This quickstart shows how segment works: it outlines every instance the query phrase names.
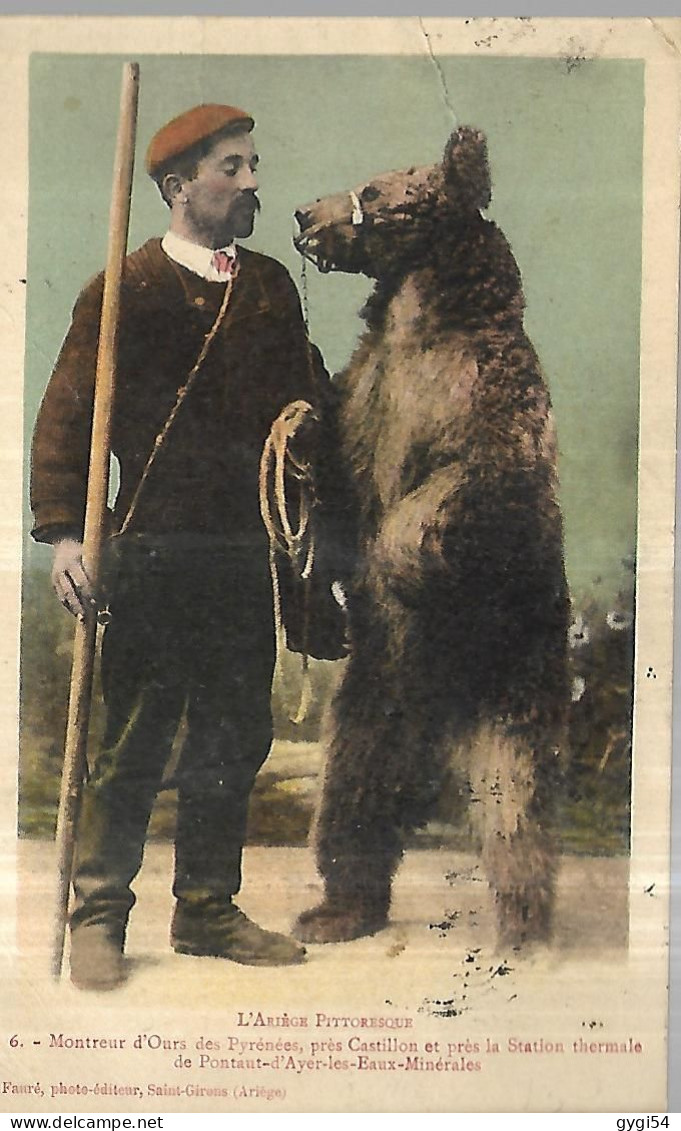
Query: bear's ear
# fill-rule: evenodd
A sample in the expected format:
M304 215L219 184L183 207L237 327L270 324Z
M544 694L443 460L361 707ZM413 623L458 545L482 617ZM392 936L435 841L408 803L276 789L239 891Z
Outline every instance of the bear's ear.
M446 147L443 160L444 180L447 194L456 206L464 210L485 210L491 201L491 181L487 155L487 144L485 135L481 131L468 127L460 127L451 134Z

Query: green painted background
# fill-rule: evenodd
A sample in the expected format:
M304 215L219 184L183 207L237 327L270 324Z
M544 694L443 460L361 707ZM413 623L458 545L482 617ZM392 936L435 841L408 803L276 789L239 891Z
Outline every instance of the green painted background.
M569 68L564 60L443 57L440 64L458 121L482 127L488 136L495 194L490 214L506 231L522 270L528 305L527 326L541 357L553 395L559 431L568 572L575 595L587 593L599 576L601 600L608 602L623 583L622 558L632 553L635 541L641 243L643 64L638 61L592 61ZM427 57L296 57L142 56L138 159L134 188L130 247L164 231L167 212L143 169L142 153L154 129L182 110L202 101L234 102L256 118L263 208L251 245L283 260L301 285L301 265L291 243L293 209L320 194L352 186L374 172L438 159L452 125L436 69ZM84 281L103 266L122 57L37 55L31 61L29 251L26 377L27 439L75 297ZM307 282L311 330L333 371L345 364L361 327L357 312L369 287L365 280L343 276L319 276L309 267ZM36 567L47 563L47 550L31 546L27 560Z

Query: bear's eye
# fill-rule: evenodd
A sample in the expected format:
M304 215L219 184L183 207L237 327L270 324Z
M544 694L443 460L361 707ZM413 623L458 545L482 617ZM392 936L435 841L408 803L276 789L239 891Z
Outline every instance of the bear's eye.
M381 194L379 189L372 185L368 185L362 192L360 196L361 203L369 203L375 201Z

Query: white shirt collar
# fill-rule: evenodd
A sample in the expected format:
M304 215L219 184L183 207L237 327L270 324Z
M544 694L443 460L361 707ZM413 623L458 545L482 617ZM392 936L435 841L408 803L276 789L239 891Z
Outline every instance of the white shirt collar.
M172 260L208 281L223 282L229 277L229 273L218 272L211 262L215 250L225 250L228 254L236 256L238 250L233 242L222 249L213 249L191 242L169 230L162 239L161 244L163 250Z

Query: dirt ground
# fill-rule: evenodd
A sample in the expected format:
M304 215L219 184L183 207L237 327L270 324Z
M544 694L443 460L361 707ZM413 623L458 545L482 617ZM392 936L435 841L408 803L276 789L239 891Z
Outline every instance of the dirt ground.
M0 1049L0 1069L5 1077L39 1081L44 1094L22 1096L14 1111L367 1111L582 1111L661 1110L665 1074L663 1024L645 972L628 957L628 859L563 857L559 872L555 937L552 945L524 955L496 949L491 900L476 857L448 850L409 851L396 879L390 927L374 937L336 946L311 947L305 965L281 969L245 968L223 960L177 956L168 947L172 847L166 843L149 843L127 939L131 974L128 984L110 994L85 994L49 976L54 851L49 841L25 840L19 844L17 952L12 974L4 982L3 1013L24 1044L16 1051ZM246 850L241 906L263 926L286 931L300 909L312 905L321 891L311 853L305 849L252 847ZM480 1071L391 1071L383 1041L394 1029L343 1029L326 1017L383 1018L380 1024L406 1026L427 1061L430 1049L448 1050L460 1040ZM242 1037L301 1042L302 1068L260 1070L245 1058L232 1069L222 1057ZM54 1047L54 1034L125 1034L131 1054ZM133 1083L140 1089L136 1101L72 1093L86 1079ZM572 1051L573 1040L642 1041L642 1054L586 1055ZM333 1071L332 1058L346 1056L358 1036L377 1043L358 1070L359 1056L348 1071ZM310 1040L336 1040L340 1053L324 1050L315 1069L309 1069ZM506 1043L510 1036L543 1043L541 1052L515 1053ZM178 1079L210 1090L177 1098ZM222 1052L196 1053L207 1036ZM149 1035L168 1043L154 1050L144 1044ZM290 1018L301 1015L308 1029L291 1028ZM363 1071L376 1056L379 1070ZM188 1050L176 1059L177 1040ZM555 1053L554 1042L564 1042L565 1052ZM132 1053L135 1039L142 1041L142 1051ZM451 1056L462 1067L467 1054ZM258 1029L258 1010L267 1018Z
M434 991L433 972L441 961L448 967L474 949L516 968L514 955L495 951L492 900L476 857L445 850L419 850L408 853L396 879L390 928L374 937L339 946L312 947L306 965L288 972L285 979L293 984L317 978L345 983L349 958L355 971L366 970L373 984L392 984L397 967L409 964L412 993L418 996L419 968L423 975L422 997ZM148 995L152 1001L160 991L165 1003L202 1000L209 982L211 1000L216 986L230 987L236 973L233 964L213 959L198 959L175 955L168 947L168 926L172 911L172 846L167 843L150 843L136 888L138 903L131 916L127 948L133 971L129 983L115 995L122 1001L137 1002ZM569 960L588 955L617 958L626 955L628 919L628 859L564 857L559 875L553 959ZM313 905L321 891L311 852L305 849L251 847L246 850L242 891L239 902L245 911L263 926L286 932L300 909ZM18 941L21 956L48 969L52 918L53 846L44 840L20 841ZM240 986L258 985L271 974L239 968ZM504 985L509 988L514 978L509 972Z

